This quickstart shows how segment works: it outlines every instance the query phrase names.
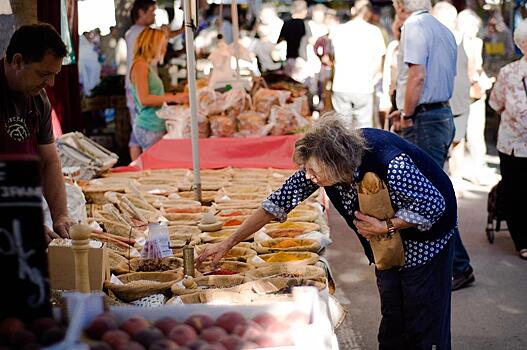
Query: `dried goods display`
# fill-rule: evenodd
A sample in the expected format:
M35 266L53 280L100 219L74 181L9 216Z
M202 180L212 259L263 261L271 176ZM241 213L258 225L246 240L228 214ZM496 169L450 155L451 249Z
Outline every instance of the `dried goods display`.
M250 95L246 91L233 89L225 92L216 91L208 87L201 88L198 93L198 117L199 137L238 137L294 134L302 132L309 126L311 116L307 93L304 88L295 87L287 83L275 83L272 88L255 88ZM166 138L189 138L191 133L190 108L184 104L175 106L163 106L157 113L160 118L166 120L167 132Z

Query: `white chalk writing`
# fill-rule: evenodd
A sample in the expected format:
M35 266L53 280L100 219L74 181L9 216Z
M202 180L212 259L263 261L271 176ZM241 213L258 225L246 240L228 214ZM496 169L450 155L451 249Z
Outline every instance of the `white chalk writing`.
M25 251L21 230L21 224L19 220L16 219L12 221L12 233L0 227L0 254L7 256L12 255L18 256L18 276L19 280L26 280L35 285L36 293L28 297L28 304L32 307L40 307L45 301L46 292L44 278L38 268L30 266L29 259L36 252L32 250ZM5 241L5 245L1 246L3 241Z

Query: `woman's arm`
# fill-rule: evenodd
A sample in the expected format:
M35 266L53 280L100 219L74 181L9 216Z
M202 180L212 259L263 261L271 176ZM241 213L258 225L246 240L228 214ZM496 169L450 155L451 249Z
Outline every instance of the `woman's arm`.
M213 266L217 264L226 253L234 246L250 235L257 231L273 219L278 219L281 221L285 221L289 212L318 189L318 186L306 178L305 170L299 170L288 179L278 190L273 193L265 200L260 208L248 218L244 222L236 232L229 238L221 242L208 246L198 258L197 263L198 266L208 258L211 257Z
M131 82L135 85L138 101L144 106L159 107L163 105L163 103L185 103L186 99L183 94L174 94L154 95L150 94L148 83L148 66L146 62L142 60L138 60L133 65L131 73Z
M216 266L223 256L234 246L252 234L260 229L266 224L273 220L275 217L260 207L248 218L247 218L236 232L228 238L221 242L207 246L203 253L196 260L198 268L208 257L212 258L212 265Z

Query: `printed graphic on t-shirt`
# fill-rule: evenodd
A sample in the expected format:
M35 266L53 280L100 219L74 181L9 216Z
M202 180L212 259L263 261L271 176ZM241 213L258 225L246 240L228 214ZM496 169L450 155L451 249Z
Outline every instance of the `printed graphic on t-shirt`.
M8 135L15 141L19 142L23 142L29 138L30 134L29 129L27 126L25 119L18 116L8 117L5 123L5 129Z

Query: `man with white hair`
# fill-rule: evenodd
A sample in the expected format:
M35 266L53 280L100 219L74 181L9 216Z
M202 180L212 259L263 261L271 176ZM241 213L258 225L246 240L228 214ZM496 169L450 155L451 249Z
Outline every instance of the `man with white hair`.
M454 37L449 29L428 13L430 6L430 0L394 0L394 5L397 15L405 22L402 30L398 58L398 70L396 103L398 111L393 112L391 116L396 128L400 127L404 138L420 147L432 157L441 168L446 159L455 131L452 113L448 101L452 96L456 67L457 45Z

